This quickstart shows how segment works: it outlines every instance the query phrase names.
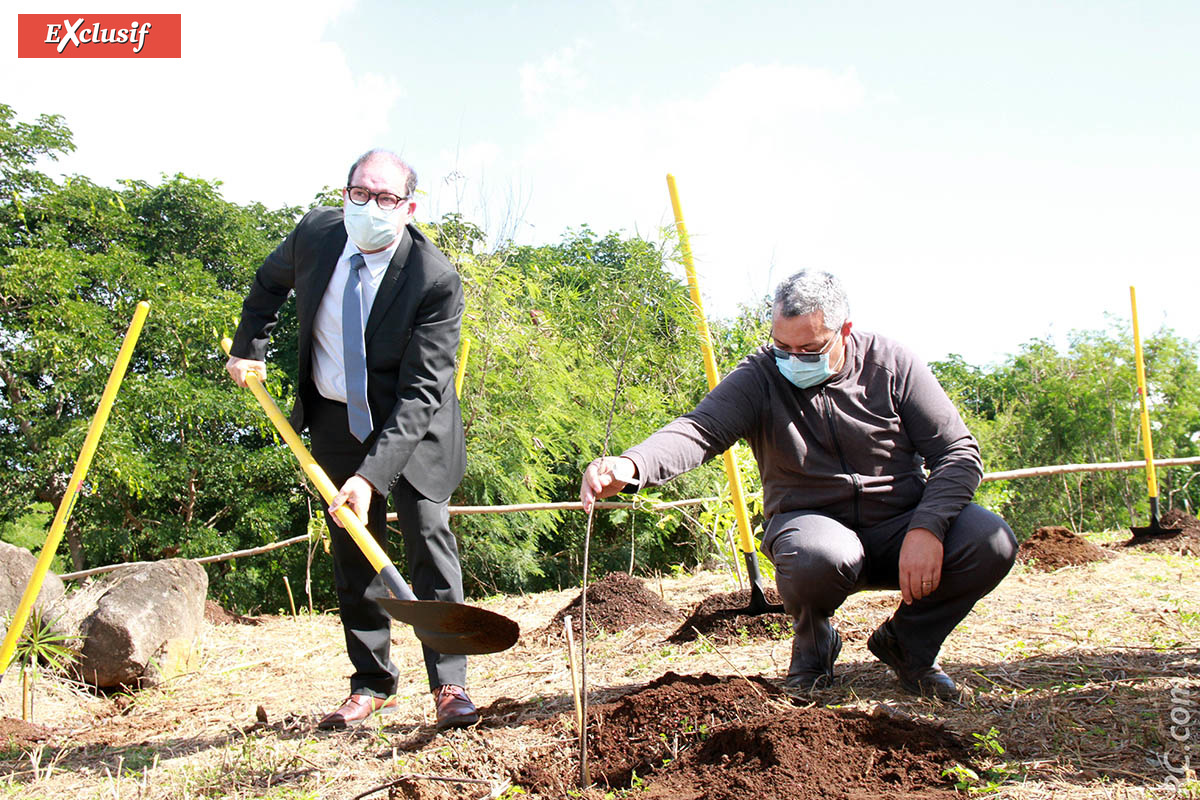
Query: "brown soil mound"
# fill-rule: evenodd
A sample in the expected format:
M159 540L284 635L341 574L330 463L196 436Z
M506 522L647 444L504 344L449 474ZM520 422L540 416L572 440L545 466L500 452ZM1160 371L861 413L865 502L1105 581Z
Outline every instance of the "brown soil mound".
M662 800L744 800L747 796L768 800L797 798L954 797L943 771L954 763L966 763L969 755L956 737L929 723L861 712L792 706L779 690L758 678L752 687L739 677L682 676L669 672L645 688L590 710L589 766L592 780L604 788L642 788L637 796ZM549 796L565 796L577 783L577 763L558 751L523 766L516 781Z
M1153 552L1170 553L1189 555L1200 555L1200 518L1177 509L1170 509L1160 517L1160 527L1180 529L1180 533L1170 536L1133 536L1122 544L1126 547L1136 547Z
M216 625L235 624L257 625L262 623L260 618L243 616L227 610L211 599L206 599L205 604L204 618L208 623Z
M1038 528L1028 539L1021 543L1018 554L1018 558L1036 568L1048 572L1067 566L1073 566L1105 559L1109 557L1100 547L1077 535L1064 526L1047 526Z
M0 748L15 746L21 748L25 748L47 740L52 734L52 730L39 725L12 718L0 717Z
M750 589L737 592L712 595L701 602L679 628L669 637L669 641L677 643L692 641L697 638L694 628L715 641L727 641L746 636L753 638L789 638L792 634L792 617L783 613L748 615L741 613L750 604ZM777 591L767 587L765 593L768 603L779 604L781 600Z
M678 618L678 612L655 594L646 589L642 581L623 572L615 572L607 575L599 581L589 585L587 591L587 610L589 630L601 629L610 633L615 633L637 623L662 622ZM572 615L572 627L577 635L580 631L580 609L582 597L582 592L555 615L545 630L551 633L562 631L565 616Z

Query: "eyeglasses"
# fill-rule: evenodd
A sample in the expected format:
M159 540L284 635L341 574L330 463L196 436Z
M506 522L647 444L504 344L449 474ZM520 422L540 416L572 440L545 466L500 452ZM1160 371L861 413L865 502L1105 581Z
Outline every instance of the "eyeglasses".
M790 352L773 345L771 349L774 356L781 359L792 358L796 359L802 362L813 363L820 361L821 357L829 352L832 348L834 343L839 337L840 330L843 325L839 325L835 333L822 348L821 350L814 352Z
M361 206L366 205L373 197L381 210L390 211L396 208L401 203L409 199L409 196L401 197L389 192L371 192L363 187L353 186L347 186L346 190L350 201L356 205Z

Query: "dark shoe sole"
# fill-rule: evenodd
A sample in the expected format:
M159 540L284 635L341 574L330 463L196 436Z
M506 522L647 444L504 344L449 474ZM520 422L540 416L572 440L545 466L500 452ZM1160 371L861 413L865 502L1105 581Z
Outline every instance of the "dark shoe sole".
M437 730L444 730L456 728L464 728L472 726L479 722L480 717L477 713L470 715L464 715L438 721L436 725Z

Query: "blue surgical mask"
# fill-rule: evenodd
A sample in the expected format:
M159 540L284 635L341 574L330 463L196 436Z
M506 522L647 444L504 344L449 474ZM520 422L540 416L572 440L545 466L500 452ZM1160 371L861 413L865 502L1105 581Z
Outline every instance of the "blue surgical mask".
M819 384L833 376L834 372L830 365L829 354L824 352L816 362L801 361L791 357L785 357L776 356L776 363L781 374L790 382L799 388L809 388Z
M344 206L344 226L351 241L362 251L378 251L388 246L398 235L397 227L399 208L388 211L381 210L373 199L361 206L347 201Z
M839 337L841 325L836 329L839 333L834 335L819 353L790 353L777 347L772 347L778 369L787 380L799 388L809 388L817 385L832 377L835 373L830 364L830 354L836 341Z

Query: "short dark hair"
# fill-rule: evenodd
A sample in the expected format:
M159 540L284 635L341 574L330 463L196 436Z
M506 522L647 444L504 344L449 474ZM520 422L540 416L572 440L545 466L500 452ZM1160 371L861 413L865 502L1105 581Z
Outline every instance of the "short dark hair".
M359 167L371 161L378 159L386 160L391 162L405 172L406 176L405 187L405 196L410 197L414 194L417 184L417 176L411 166L394 152L383 148L374 148L364 153L357 158L350 168L346 183L347 187L352 184L354 174Z

